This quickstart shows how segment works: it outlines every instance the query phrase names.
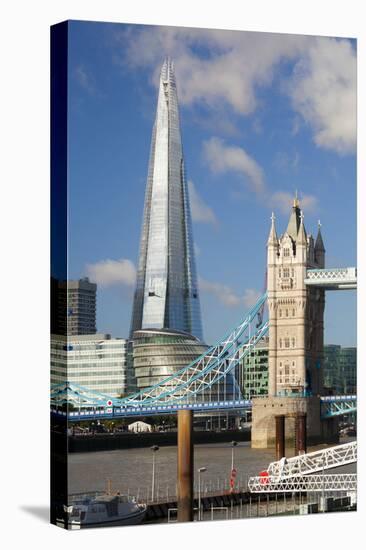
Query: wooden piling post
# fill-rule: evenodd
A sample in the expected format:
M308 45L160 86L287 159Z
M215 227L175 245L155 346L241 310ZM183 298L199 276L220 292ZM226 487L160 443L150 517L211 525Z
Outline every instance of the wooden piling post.
M193 521L193 440L192 436L193 430L193 410L179 410L178 413L178 475L178 521L181 522Z
M276 440L275 444L276 448L276 461L280 460L281 458L285 456L285 415L275 415L276 429L276 435L275 433Z

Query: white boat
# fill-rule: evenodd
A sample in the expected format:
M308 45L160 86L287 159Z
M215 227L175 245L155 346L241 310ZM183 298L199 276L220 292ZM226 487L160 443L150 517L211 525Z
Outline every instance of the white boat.
M65 509L67 516L67 523L68 529L77 529L93 527L101 527L119 525L133 525L141 523L146 513L147 508L146 504L137 503L133 497L125 495L115 494L105 494L92 497L86 495L72 500L69 505Z

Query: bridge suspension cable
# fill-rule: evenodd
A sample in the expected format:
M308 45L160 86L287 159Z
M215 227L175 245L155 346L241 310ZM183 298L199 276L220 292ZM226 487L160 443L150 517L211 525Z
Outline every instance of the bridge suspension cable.
M268 331L269 326L266 322L252 329L252 325L267 298L266 293L261 296L242 322L221 340L190 364L173 375L166 378L161 382L149 388L133 394L123 399L118 400L118 405L129 407L150 404L175 403L199 398L207 395L207 391L215 385L224 377L235 368L239 361L249 353L255 345Z

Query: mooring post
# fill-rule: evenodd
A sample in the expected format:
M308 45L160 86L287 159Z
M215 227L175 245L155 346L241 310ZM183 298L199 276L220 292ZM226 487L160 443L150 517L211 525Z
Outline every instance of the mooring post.
M307 441L306 418L306 413L298 413L297 415L295 424L296 428L296 454L303 454L307 452Z
M276 440L275 444L276 450L276 461L280 460L281 458L285 456L285 415L275 415L276 428L275 433Z
M181 522L193 521L193 441L192 437L193 425L193 410L178 410L178 461L178 521Z

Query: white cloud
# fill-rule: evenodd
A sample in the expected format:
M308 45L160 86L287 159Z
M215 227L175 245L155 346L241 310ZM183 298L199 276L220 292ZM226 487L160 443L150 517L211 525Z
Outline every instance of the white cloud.
M79 65L75 68L74 73L75 77L80 86L85 90L91 95L94 95L96 91L94 79L92 75L86 69L83 65Z
M188 183L190 202L192 217L193 221L197 222L206 223L210 223L216 225L217 221L216 217L213 211L203 200L197 192L196 188L192 181L189 181Z
M249 308L255 305L261 295L261 293L254 289L250 288L245 290L243 298L242 297L245 306Z
M306 37L290 35L276 35L268 33L237 32L214 30L166 27L146 27L139 32L134 29L120 35L125 44L127 40L123 58L132 66L155 66L153 81L157 82L162 56L169 54L173 57L179 82L179 97L182 104L202 103L214 109L223 101L238 113L247 114L253 112L257 104L255 90L257 86L269 85L273 81L274 66L284 58L293 58ZM198 45L209 54L201 57L192 49Z
M240 295L233 290L230 286L221 283L208 281L200 277L199 280L199 287L202 292L206 292L213 295L220 303L227 307L237 307L241 306L247 308L253 306L260 296L260 293L253 289L245 289L244 295Z
M136 278L136 269L134 263L127 259L122 259L116 260L108 259L106 260L102 260L93 264L86 264L86 274L91 280L102 287L106 287L115 285L134 286Z
M283 151L277 151L274 156L273 165L279 170L283 172L287 172L290 170L296 169L299 163L300 157L299 153L296 150L293 154Z
M332 150L342 154L354 151L356 146L356 79L357 73L356 54L348 40L315 37L309 42L307 52L296 63L293 74L288 86L288 91L294 108L313 129L315 143L320 147Z
M201 252L201 251L200 247L195 243L197 242L194 242L194 252L196 257L200 256Z
M122 61L133 67L146 66L153 68L153 82L157 84L162 57L167 54L173 57L177 73L180 103L187 105L198 104L215 112L226 113L227 123L233 113L245 116L254 113L260 103L257 97L259 89L275 85L283 92L289 95L295 116L292 134L297 134L300 121L295 117L300 115L312 129L316 145L342 153L354 151L356 136L356 54L349 40L295 35L165 27L146 27L138 30L134 27L119 35L123 52ZM294 67L285 73L280 70L281 63L291 61Z
M288 214L290 210L294 200L294 195L287 192L279 191L274 193L269 197L268 201L268 205L274 209L278 208L283 214ZM311 195L304 194L300 194L300 204L302 209L306 212L310 212L312 213L316 211L318 207L318 200L315 196Z
M293 200L293 195L285 191L271 192L266 183L264 172L258 163L241 147L228 145L222 140L216 137L214 137L203 143L203 153L210 170L215 173L219 173L234 172L240 174L244 177L243 181L249 183L249 188L256 193L260 200L270 208L279 208L282 212L287 213L291 207ZM275 163L282 169L289 167L296 168L299 161L299 155L296 151L293 159L286 153L279 153L275 159ZM300 198L301 206L305 211L312 212L316 211L318 204L317 198L314 195L300 194Z
M300 118L298 115L295 115L294 119L292 121L291 135L294 136L296 136L299 132L301 127L301 123Z
M264 177L262 168L258 164L243 148L237 146L227 145L221 138L213 137L203 143L203 153L211 172L222 173L230 171L238 173L244 176L251 189L257 193L262 193L264 190Z

